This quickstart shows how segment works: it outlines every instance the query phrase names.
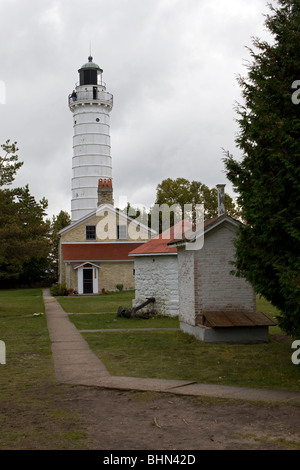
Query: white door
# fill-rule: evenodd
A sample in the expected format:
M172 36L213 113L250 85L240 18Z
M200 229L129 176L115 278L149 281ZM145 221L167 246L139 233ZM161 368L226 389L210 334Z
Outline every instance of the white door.
M84 285L90 282L92 286L92 290L93 291L89 290L90 293L98 294L98 268L94 266L92 267L86 267L82 266L77 269L78 275L78 294L88 293ZM89 279L84 279L88 277L87 274L92 271L92 278L89 282Z

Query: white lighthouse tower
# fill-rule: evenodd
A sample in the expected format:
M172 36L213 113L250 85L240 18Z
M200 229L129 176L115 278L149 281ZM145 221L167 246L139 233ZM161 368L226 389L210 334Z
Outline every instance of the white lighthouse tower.
M99 187L110 187L112 195L112 165L110 141L110 118L109 114L113 106L113 96L106 91L106 85L102 80L103 70L93 62L93 58L89 55L88 62L79 69L79 81L69 99L69 107L73 114L73 132L72 185L71 216L73 222L77 221L97 208L98 204Z

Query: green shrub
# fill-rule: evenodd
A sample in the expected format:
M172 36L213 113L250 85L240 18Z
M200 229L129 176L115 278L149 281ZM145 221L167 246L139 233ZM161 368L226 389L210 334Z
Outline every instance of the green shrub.
M65 283L56 283L55 285L50 288L51 294L51 295L56 296L67 296L69 293L67 286Z
M120 293L123 289L123 284L117 284L115 287L117 288Z

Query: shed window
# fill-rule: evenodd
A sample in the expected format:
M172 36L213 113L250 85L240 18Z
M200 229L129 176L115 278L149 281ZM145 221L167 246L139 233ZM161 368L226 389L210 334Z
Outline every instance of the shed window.
M94 225L90 225L92 226L86 226L86 240L96 240L96 226Z

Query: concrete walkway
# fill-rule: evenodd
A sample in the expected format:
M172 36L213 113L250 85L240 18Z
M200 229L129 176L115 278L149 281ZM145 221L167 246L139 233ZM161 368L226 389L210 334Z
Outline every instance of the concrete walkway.
M64 383L123 390L150 391L164 392L183 395L216 397L257 401L293 403L300 403L300 392L260 389L241 387L235 387L205 384L201 384L190 381L155 379L111 376L101 361L91 350L88 345L55 298L51 296L49 290L45 289L43 293L49 333L52 344L52 349L56 378L59 382Z

